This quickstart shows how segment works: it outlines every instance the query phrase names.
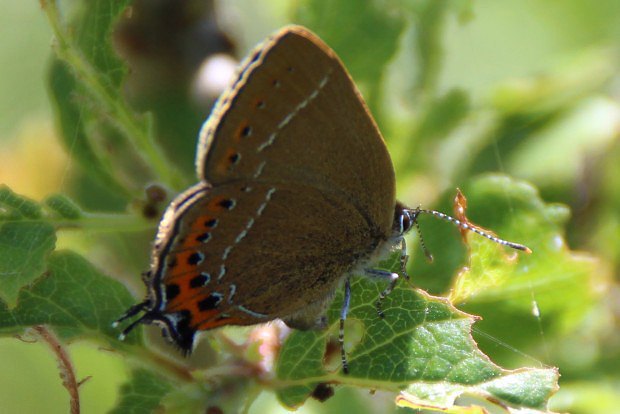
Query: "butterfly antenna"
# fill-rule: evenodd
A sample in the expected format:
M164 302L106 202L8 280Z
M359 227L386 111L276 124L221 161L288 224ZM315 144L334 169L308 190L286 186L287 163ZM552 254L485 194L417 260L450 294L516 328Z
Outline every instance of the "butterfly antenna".
M493 241L496 243L518 250L523 251L527 253L532 253L531 249L524 245L512 242L501 239L489 233L483 231L469 224L450 216L438 211L434 210L418 209L419 213L423 213L430 214L441 219L448 221L463 229L471 231L477 234Z
M416 219L413 224L416 226L417 231L420 241L420 245L423 251L428 262L433 262L433 257L432 255L426 246L424 241L419 223ZM421 211L418 207L418 212Z

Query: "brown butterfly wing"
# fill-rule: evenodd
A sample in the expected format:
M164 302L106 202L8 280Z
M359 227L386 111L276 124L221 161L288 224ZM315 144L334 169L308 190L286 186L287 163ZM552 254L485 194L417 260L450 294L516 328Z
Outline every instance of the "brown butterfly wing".
M393 167L384 142L355 85L341 62L332 50L315 35L301 27L291 25L269 39L249 57L236 83L220 100L213 114L203 128L197 159L198 173L202 179L216 186L237 180L308 185L327 193L333 193L354 205L368 220L387 232L391 227L395 202L395 184Z
M165 315L183 315L192 331L209 329L228 324L247 325L259 323L278 318L287 319L309 307L324 303L339 281L358 261L371 253L381 239L379 229L371 227L357 209L346 200L308 186L286 184L232 183L210 189L200 185L204 190L199 197L184 197L185 201L179 203L174 222L182 227L165 229L154 255L155 267L160 270L156 277L166 295L162 310Z

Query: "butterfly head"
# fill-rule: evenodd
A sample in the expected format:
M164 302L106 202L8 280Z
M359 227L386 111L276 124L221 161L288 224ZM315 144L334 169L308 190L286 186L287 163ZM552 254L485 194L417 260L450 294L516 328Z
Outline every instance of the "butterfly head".
M410 209L406 207L401 203L397 201L395 208L394 218L393 225L393 230L399 237L405 234L416 224L418 216L421 212L419 208L414 209Z

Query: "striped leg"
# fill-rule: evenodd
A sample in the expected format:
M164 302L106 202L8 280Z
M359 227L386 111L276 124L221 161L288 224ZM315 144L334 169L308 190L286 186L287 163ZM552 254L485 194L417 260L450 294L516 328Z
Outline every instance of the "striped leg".
M383 304L384 299L392 292L396 285L400 276L404 276L409 281L409 277L406 271L406 266L408 258L405 239L401 238L400 242L401 244L400 267L400 274L378 269L366 269L365 272L370 277L385 279L389 281L389 285L381 292L378 299L375 304L379 317L384 319Z
M404 237L401 237L401 241L400 239L401 244L400 251L401 249L400 262L401 267L400 272L400 274L405 277L406 281L410 279L409 275L407 274L406 267L409 257L407 253L407 249L406 242Z
M379 294L379 298L375 303L376 310L379 317L382 318L385 316L382 308L384 299L391 293L396 285L399 278L399 274L383 270L375 269L366 269L365 272L368 276L385 280L389 280L389 285Z

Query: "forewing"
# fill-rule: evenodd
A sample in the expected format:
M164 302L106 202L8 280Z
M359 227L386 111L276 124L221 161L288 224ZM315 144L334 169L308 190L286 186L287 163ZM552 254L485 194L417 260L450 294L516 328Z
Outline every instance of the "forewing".
M343 199L354 205L368 220L386 231L391 227L395 197L394 171L384 142L355 85L335 53L317 37L306 29L296 26L289 26L268 40L249 57L235 84L223 95L210 118L203 128L197 159L199 177L215 186L240 180L270 183L284 183L310 186Z

